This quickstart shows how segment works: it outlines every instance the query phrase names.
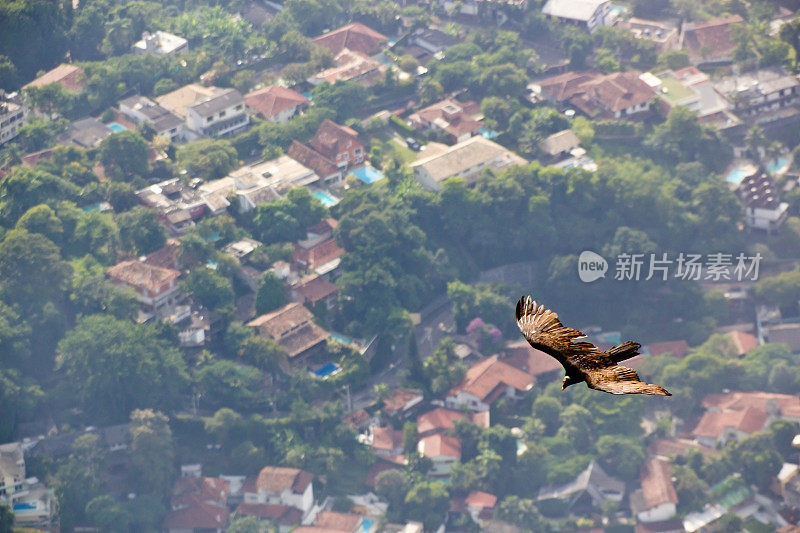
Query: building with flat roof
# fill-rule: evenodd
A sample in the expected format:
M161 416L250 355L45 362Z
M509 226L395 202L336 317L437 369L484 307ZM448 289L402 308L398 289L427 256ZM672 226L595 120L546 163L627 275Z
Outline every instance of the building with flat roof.
M197 136L221 136L229 134L246 126L249 122L249 117L245 111L245 102L238 90L230 88L206 87L198 84L191 84L156 98L156 102L180 118L185 122L186 128Z
M599 26L606 25L610 22L611 12L611 4L610 0L548 0L542 9L542 13L549 17L558 19L563 22L583 27L592 32Z
M496 171L515 165L527 164L527 160L517 155L500 145L481 136L474 136L465 141L444 149L433 155L425 157L426 152L421 152L423 157L410 165L414 172L415 177L423 187L434 192L442 189L442 182L452 177L459 177L464 179L469 183L474 183L483 169L490 169Z
M136 42L132 47L133 52L140 55L145 53L161 56L180 53L188 50L188 41L181 37L159 30L153 33L147 32L143 32L141 40Z

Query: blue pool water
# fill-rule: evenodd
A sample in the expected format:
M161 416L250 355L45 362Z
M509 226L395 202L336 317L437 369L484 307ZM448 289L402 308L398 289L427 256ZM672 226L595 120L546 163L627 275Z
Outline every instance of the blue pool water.
M110 129L116 133L116 132L120 132L128 130L127 129L127 128L120 124L115 122L112 122L107 125L109 129Z
M729 173L726 177L726 181L730 183L739 184L748 174L748 170L741 168L735 168L729 172Z
M330 338L334 339L334 340L345 344L349 344L353 342L353 338L339 334L335 333L330 333Z
M373 519L369 518L363 518L362 522L362 526L363 530L365 533L369 531L373 526L375 521Z
M780 157L774 160L766 167L767 171L772 172L776 172L782 169L788 162L788 158L784 157Z
M334 363L329 363L325 365L312 372L316 377L324 378L329 376L341 370L340 366Z
M386 178L382 173L370 166L366 165L352 171L352 174L362 181L366 183L372 183L380 180Z
M478 130L484 138L488 139L492 139L498 136L498 132L485 128L481 128Z
M18 503L14 504L12 510L15 512L23 511L28 510L35 510L37 507L36 503L30 503L24 502L22 503Z
M323 206L327 207L331 207L337 204L340 201L328 193L322 190L317 190L311 194L321 202Z

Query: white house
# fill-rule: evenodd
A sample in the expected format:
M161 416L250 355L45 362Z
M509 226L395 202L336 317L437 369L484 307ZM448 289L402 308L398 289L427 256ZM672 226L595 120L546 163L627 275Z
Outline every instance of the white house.
M146 97L140 95L136 95L119 101L118 106L120 112L136 124L145 123L150 124L153 128L157 136L163 137L175 142L182 140L185 135L185 129L183 120L165 108Z
M418 443L418 452L432 461L432 467L428 474L433 477L448 476L454 464L460 460L461 456L461 444L458 438L440 433L438 433L422 438Z
M547 16L558 19L564 22L584 27L592 32L599 26L606 25L611 22L611 4L610 0L549 0L542 9L542 13Z
M25 106L10 100L5 100L0 96L0 145L4 144L17 136L21 127L26 124L26 118L27 110Z
M788 203L781 202L777 186L771 176L767 173L757 173L743 179L739 185L737 191L745 209L745 221L748 227L766 231L771 233L780 227L788 215Z
M135 43L132 48L134 53L139 55L147 53L160 56L180 53L188 50L188 41L181 37L159 30L153 33L144 32L141 40Z
M248 483L244 489L244 503L255 503L284 505L297 508L303 512L303 517L307 516L314 506L313 483L314 474L294 468L268 466L262 469L252 487Z
M445 401L446 407L457 410L465 407L473 411L481 412L488 411L493 403L500 398L516 398L531 390L535 381L533 376L498 359L497 354L482 360L471 367L467 372L464 380L452 388L447 394Z
M195 133L195 136L222 136L233 132L249 124L249 116L245 111L245 104L244 99L237 89L229 88L205 87L197 84L191 84L161 96L156 99L159 104L179 117L185 122L187 129Z

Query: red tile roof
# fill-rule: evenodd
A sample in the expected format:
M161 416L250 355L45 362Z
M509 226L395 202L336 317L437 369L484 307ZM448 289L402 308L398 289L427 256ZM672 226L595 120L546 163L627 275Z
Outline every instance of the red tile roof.
M279 467L270 466L262 468L256 480L256 484L258 489L270 492L280 492L284 490L290 490L297 494L302 494L311 483L314 477L311 473L295 468Z
M143 290L153 291L167 283L178 278L182 274L178 270L167 268L163 268L146 264L136 259L131 259L120 263L108 269L106 273L113 279Z
M338 167L324 156L316 151L312 148L295 140L293 140L287 152L288 156L312 170L322 179L329 177L336 174L340 171Z
M261 116L268 119L284 111L300 106L304 106L310 103L309 99L297 92L290 89L278 86L269 86L246 94L244 98L247 105L254 110Z
M322 511L317 516L314 523L315 526L350 533L356 530L361 522L361 517L355 514L334 512L330 511Z
M328 48L335 56L345 48L365 54L370 55L377 53L382 45L388 41L387 37L363 24L359 23L353 23L321 35L313 39L314 44Z
M553 372L559 371L563 369L560 363L554 358L541 351L533 348L527 341L523 340L507 344L505 348L505 353L509 356L503 360L508 364L532 376L537 377Z
M689 353L690 349L688 343L684 340L678 340L676 341L670 341L651 343L646 346L650 355L653 356L669 353L678 358L683 358Z
M301 303L309 303L313 305L322 300L336 294L338 291L337 286L326 279L317 275L312 275L299 281L296 285L291 289L296 292L298 298Z
M669 470L669 462L656 458L651 458L643 467L640 477L643 497L646 505L648 509L656 507L660 505L669 503L678 504L678 499L671 477Z
M62 64L47 72L24 86L23 89L31 88L33 87L38 88L53 83L57 83L69 91L78 92L85 86L87 79L84 71L80 66L69 64Z
M219 505L226 505L229 482L223 479L210 477L196 478L191 477L179 479L173 492L172 503L173 507L180 507L191 504L195 498L202 502L211 503L215 503Z
M454 428L457 420L464 418L464 414L455 410L444 408L437 408L417 417L417 427L418 433L423 434L438 431L445 431ZM469 417L472 421L484 427L488 427L488 421L485 416L481 417L475 416L484 413L477 413Z
M373 439L372 446L374 449L392 452L397 449L402 449L404 445L404 441L403 432L399 430L395 430L389 427L376 427L372 429Z
M383 401L383 412L390 414L405 410L406 409L412 407L408 404L412 403L417 404L422 400L423 396L422 391L411 389L394 389L388 398Z
M454 458L458 460L461 458L461 445L460 441L457 437L445 435L440 433L437 433L419 440L418 449L424 456L432 458L441 456Z
M742 331L733 331L728 333L729 338L731 339L736 349L737 355L745 355L758 346L758 341L756 337L750 333Z
M357 137L358 133L348 127L340 125L329 119L325 119L320 125L309 143L312 148L333 162L338 154L350 150L356 146L364 147Z
M478 491L471 491L465 499L465 503L470 506L485 508L493 508L497 502L497 496L489 493Z
M735 45L731 37L730 26L736 24L741 24L745 21L739 14L727 17L719 18L702 22L690 23L685 26L683 40L684 47L689 53L691 58L696 61L705 60L723 59L731 55Z
M319 326L313 320L313 314L299 302L293 302L269 313L260 316L247 323L248 327L256 328L260 334L268 337L280 344L286 350L288 357L293 358L322 343L329 337L329 333Z
M288 526L299 525L302 520L302 511L294 507L283 505L274 504L244 503L239 504L235 512L237 517L246 516L254 516L260 519L266 519L277 520L280 525Z
M490 395L494 396L504 387L508 386L520 391L530 390L536 380L530 375L498 359L498 355L494 355L476 363L467 372L464 380L449 391L448 395L455 395L461 392L467 392L481 400L493 400Z
M344 254L345 250L337 244L333 237L315 245L310 248L306 248L296 245L292 255L292 261L300 265L302 269L313 270L322 266L338 258Z
M197 501L191 506L175 510L169 512L163 524L163 529L182 529L189 530L196 529L211 530L224 529L227 523L229 512L227 506L220 506Z
M742 410L732 411L709 411L704 414L691 434L696 437L720 438L723 435L726 428L731 428L749 434L762 430L766 425L768 418L767 412L762 409L749 407Z
M800 398L794 395L765 392L732 392L725 394L710 394L705 397L702 404L704 408L716 410L741 410L751 407L775 414L787 418L800 419Z
M539 84L545 94L550 98L558 102L567 101L589 116L612 113L645 103L655 98L656 94L651 87L639 79L639 72L620 72L604 75L590 71L578 73L570 72L543 80Z

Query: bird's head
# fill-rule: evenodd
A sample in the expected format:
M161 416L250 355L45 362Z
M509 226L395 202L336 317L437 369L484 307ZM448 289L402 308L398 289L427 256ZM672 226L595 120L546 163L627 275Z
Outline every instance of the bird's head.
M562 383L562 391L566 389L566 387L567 387L576 383L577 381L572 379L570 375L565 375L565 376Z

